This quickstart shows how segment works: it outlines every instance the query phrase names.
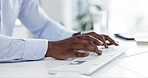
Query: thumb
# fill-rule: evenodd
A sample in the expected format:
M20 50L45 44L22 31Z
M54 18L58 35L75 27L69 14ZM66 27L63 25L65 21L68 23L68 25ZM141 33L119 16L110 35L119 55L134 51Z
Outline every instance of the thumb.
M75 52L74 57L85 57L89 55L89 53L85 52L77 52L79 51Z

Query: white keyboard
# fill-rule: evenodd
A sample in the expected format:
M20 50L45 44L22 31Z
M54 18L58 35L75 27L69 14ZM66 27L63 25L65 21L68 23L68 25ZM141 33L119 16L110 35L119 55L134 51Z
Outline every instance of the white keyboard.
M116 58L122 54L128 49L124 47L111 47L107 49L105 48L101 48L102 52L103 52L102 55L97 55L96 53L90 52L90 55L88 57L80 58L76 58L72 60L65 64L62 64L54 68L49 69L49 73L65 72L74 72L86 75L90 75L91 74L100 68Z

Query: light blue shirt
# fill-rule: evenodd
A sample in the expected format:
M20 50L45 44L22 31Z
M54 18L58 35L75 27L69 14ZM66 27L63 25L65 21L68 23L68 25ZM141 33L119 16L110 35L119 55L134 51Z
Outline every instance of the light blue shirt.
M1 0L1 13L0 36L0 62L7 62L31 60L38 60L44 58L45 55L47 50L48 45L48 41L55 41L64 39L72 36L73 32L74 34L75 32L64 28L64 27L47 17L47 16L43 11L39 5L37 0ZM23 25L27 28L38 38L41 38L39 39L30 39L16 38L12 38L13 29L15 25L15 22L17 18L19 18Z

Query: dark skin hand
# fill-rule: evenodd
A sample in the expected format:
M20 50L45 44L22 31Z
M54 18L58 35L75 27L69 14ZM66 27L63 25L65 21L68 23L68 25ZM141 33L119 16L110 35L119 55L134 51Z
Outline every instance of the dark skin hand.
M84 53L78 51L80 50L89 51L97 53L99 55L103 54L102 53L102 51L98 49L97 45L98 46L105 46L103 47L108 48L109 45L113 45L118 46L118 44L112 39L107 35L99 35L93 32L91 32L89 33L83 34L74 36L67 39L66 39L59 41L52 42L48 42L48 49L46 54L45 57L53 57L53 58L62 60L73 57L85 57L89 55L89 53ZM107 43L104 41L109 41L109 43Z

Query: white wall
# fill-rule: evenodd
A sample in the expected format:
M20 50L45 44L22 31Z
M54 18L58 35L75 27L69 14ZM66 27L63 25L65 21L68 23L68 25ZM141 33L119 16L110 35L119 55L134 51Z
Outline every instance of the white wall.
M69 28L71 28L72 22L72 0L40 0L40 2L41 6L48 15L53 19L59 22L60 23L65 24L63 25Z
M79 0L39 0L39 1L41 5L41 6L48 15L53 19L59 22L60 23L65 24L63 25L70 29L74 29L74 28L77 24L76 19L78 12L77 12L78 10L76 9L80 8L76 6L78 6L77 1ZM110 0L98 0L100 1L96 0L92 0L96 2L97 2L102 6L105 11L109 10L108 9L108 1ZM104 27L105 31L106 30L109 29ZM84 0L85 3L86 0Z
M148 2L147 0L110 0L110 4L109 11L110 9L109 13L110 12L109 16L110 14L109 25L109 29L111 33L123 33L127 32L140 31L148 31L148 8L147 10L148 4L147 6Z

